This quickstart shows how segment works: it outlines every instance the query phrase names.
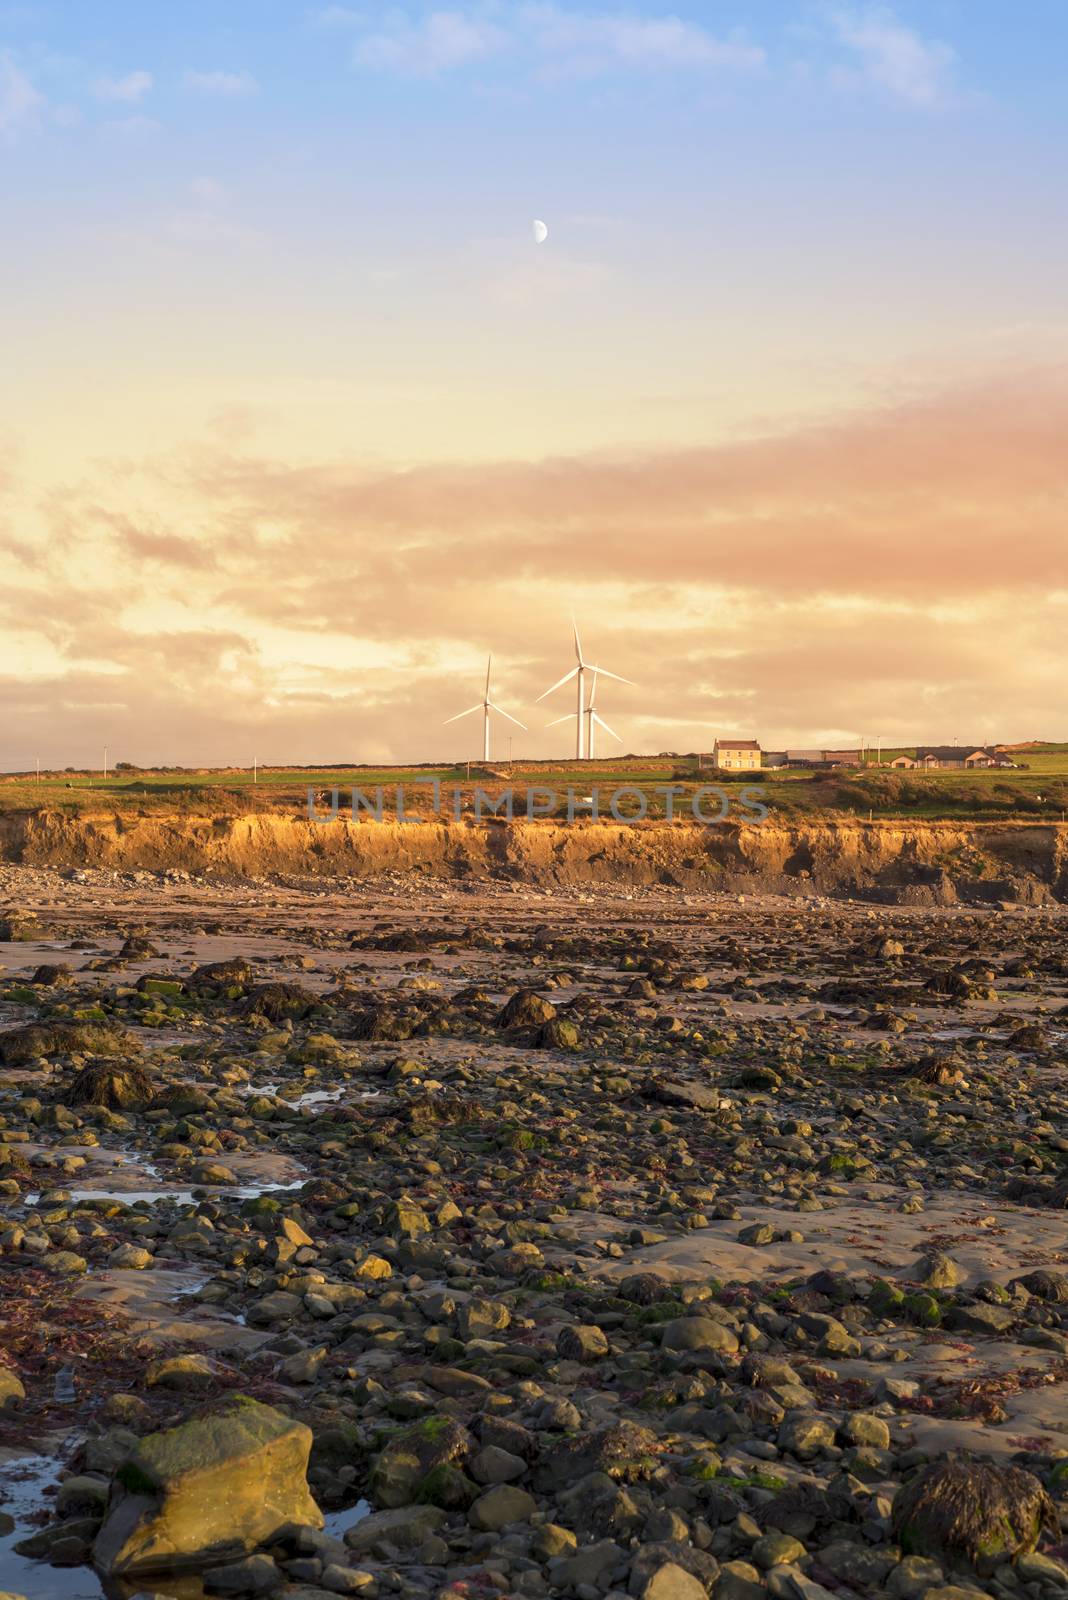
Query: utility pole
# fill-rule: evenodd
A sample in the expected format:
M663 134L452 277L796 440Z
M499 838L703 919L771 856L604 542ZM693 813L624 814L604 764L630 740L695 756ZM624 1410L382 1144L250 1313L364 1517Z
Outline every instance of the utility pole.
M102 776L104 781L107 781L108 771L108 749L105 745L103 753L103 767Z
M40 780L40 757L37 755L36 762L36 781L39 786Z
M258 758L254 758L253 767L253 775L254 783L258 783Z

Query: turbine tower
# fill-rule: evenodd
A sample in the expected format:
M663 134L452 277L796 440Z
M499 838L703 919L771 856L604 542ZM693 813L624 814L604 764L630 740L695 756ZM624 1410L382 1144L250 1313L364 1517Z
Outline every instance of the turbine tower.
M595 666L592 671L591 690L586 712L587 722L587 752L589 759L593 760L595 751L595 730L598 726L618 742L623 743L622 738L612 730L596 711L596 691L599 668Z
M585 673L592 668L583 656L576 623L573 618L573 634L576 665L541 695L538 700L542 700L572 679L576 679L577 698L575 715L576 721L576 759L583 760L585 753L585 732L586 710L584 689L585 685ZM630 684L630 680L602 668L595 668L602 676ZM562 718L557 721L567 720Z
M591 669L592 673L589 699L583 711L583 716L585 723L586 755L591 761L595 754L595 730L598 725L613 738L622 744L622 740L596 712L596 687L599 667L595 666ZM546 725L551 727L570 720L577 715L573 711Z
M492 656L488 656L484 699L466 710L446 720L444 726L482 710L484 721L483 759L487 764L490 759L490 714L493 710L526 731L525 725L498 706L492 701L490 685L491 677Z

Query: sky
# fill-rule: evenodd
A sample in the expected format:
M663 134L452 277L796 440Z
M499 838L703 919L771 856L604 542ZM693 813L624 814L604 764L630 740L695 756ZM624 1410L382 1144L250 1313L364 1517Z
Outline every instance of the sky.
M1068 738L1068 190L1068 11L1059 0L745 0L671 5L519 0L394 7L273 0L25 0L0 5L0 769L96 764L102 752L140 764L425 760L481 754L481 720L444 721L479 698L492 652L495 698L527 727L498 722L495 755L551 756L573 749L569 691L536 699L571 663L573 614L588 658L634 681L599 685L606 751L710 750L715 737L759 737L766 747Z

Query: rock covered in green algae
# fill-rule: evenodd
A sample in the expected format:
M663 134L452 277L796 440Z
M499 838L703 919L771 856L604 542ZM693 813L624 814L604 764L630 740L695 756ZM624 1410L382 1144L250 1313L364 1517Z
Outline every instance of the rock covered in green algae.
M104 1575L130 1577L162 1571L195 1570L243 1555L272 1540L287 1524L323 1526L323 1517L308 1491L306 1475L312 1438L310 1429L271 1407L239 1397L211 1413L143 1438L116 1473L110 1512L94 1544L93 1562Z
M92 1021L83 1023L56 1021L28 1023L8 1030L0 1037L0 1062L8 1066L28 1066L39 1058L79 1054L93 1054L105 1057L125 1057L141 1053L142 1047L138 1038L126 1028L112 1024Z

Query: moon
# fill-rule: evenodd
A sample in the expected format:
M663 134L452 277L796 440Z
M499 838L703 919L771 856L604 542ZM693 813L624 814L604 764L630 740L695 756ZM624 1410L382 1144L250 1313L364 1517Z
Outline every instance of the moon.
M544 243L548 236L549 231L547 226L543 220L535 220L532 225L532 232L535 243L539 245Z

